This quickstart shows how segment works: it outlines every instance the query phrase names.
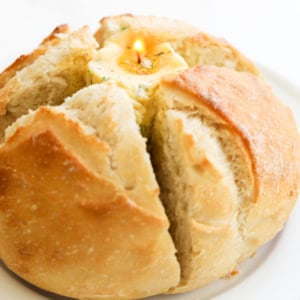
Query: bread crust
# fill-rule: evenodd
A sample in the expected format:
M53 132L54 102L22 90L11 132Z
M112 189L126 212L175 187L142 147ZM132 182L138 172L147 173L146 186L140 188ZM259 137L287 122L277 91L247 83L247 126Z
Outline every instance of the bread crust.
M7 266L23 278L39 287L65 296L89 299L133 299L160 293L177 284L179 277L179 270L174 253L174 248L168 233L168 220L159 210L157 214L140 206L111 180L94 172L84 163L84 159L68 144L67 139L77 140L80 145L97 152L102 158L103 164L108 162L109 147L94 136L86 135L80 126L65 117L63 113L58 113L48 108L40 108L33 118L30 124L18 128L0 149L0 232L1 236L0 253ZM164 274L163 278L157 274Z
M0 90L0 142L3 142L4 130L19 117L27 113L29 109L36 109L42 105L53 105L62 103L65 97L69 96L86 85L85 79L87 63L93 58L97 45L97 43L90 33L89 28L85 26L69 34L57 37L57 33L68 32L68 26L63 26L58 28L50 36L46 38L41 46L30 55L12 68L10 73L7 73L7 77L12 76Z
M267 85L258 78L252 74L236 72L228 69L211 66L199 66L187 70L174 78L165 79L162 84L169 88L183 92L183 94L190 95L194 106L200 105L205 107L224 123L230 131L242 141L250 162L249 170L252 170L254 181L254 192L247 202L243 204L246 214L243 218L243 227L242 234L243 244L239 262L253 254L259 246L271 239L284 225L295 203L299 192L300 162L300 138L291 110L280 102Z
M31 64L41 55L45 53L49 48L59 43L61 38L60 39L59 34L67 34L70 30L68 24L63 24L58 26L45 38L43 40L38 47L34 51L29 54L22 55L18 58L0 74L0 89L19 71Z
M238 71L242 71L252 73L259 76L259 71L257 67L247 58L239 51L223 38L218 38L203 32L198 32L195 34L180 40L172 44L175 49L179 54L183 56L190 67L201 65L215 65L221 67L226 67Z
M156 41L157 44L168 41L180 39L187 36L194 34L199 31L195 27L188 24L182 21L176 20L171 20L167 18L151 16L136 16L129 14L122 15L105 17L100 20L100 27L95 34L96 39L101 47L106 40L114 39L113 35L118 34L118 32L128 30L134 32L135 36L141 35Z

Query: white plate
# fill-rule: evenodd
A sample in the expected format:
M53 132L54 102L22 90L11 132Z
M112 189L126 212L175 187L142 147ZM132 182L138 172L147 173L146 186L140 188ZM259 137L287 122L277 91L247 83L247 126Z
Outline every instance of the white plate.
M254 258L246 260L239 268L239 274L232 279L220 280L194 292L173 296L156 296L147 299L152 300L206 300L210 299L219 300L280 300L284 299L289 300L300 300L300 209L300 203L299 200L290 218L283 231L274 239L259 250ZM33 287L26 283L10 272L0 262L0 300L41 300L45 299L58 300L66 300L70 298L56 296ZM272 86L274 91L286 104L292 108L297 119L298 125L300 129L300 90L292 85L287 81L266 68L261 67L262 72Z

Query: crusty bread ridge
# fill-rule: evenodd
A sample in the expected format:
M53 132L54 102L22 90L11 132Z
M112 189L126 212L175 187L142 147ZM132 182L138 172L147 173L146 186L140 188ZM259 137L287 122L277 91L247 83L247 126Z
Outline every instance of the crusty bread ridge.
M57 37L57 33L68 32L67 26L62 26L53 32L49 37L45 39L41 46L26 58L16 62L8 70L4 71L3 80L4 85L0 90L0 141L3 141L4 129L19 117L28 112L28 109L35 109L42 105L54 105L63 102L64 98L71 95L76 91L85 86L85 80L86 66L89 60L91 60L96 50L97 44L93 37L90 35L88 27L84 27L69 34Z

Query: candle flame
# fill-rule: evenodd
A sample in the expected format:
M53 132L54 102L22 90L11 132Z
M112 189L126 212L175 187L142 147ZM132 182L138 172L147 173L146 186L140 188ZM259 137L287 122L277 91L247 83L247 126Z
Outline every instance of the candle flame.
M143 41L140 39L136 39L133 45L134 52L135 51L139 54L144 54L145 49Z

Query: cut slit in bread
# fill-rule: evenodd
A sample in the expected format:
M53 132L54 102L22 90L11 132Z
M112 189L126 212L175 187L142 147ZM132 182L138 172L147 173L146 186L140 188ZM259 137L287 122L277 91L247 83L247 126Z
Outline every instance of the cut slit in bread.
M155 119L151 141L151 154L155 172L161 188L161 197L171 224L170 232L178 251L177 255L181 268L181 284L171 292L182 292L207 283L231 272L235 266L239 255L240 239L236 222L236 212L238 204L238 198L233 176L225 156L210 129L202 123L198 117L189 117L189 113L173 110L159 111ZM214 250L218 244L218 251ZM226 262L223 257L227 257Z

